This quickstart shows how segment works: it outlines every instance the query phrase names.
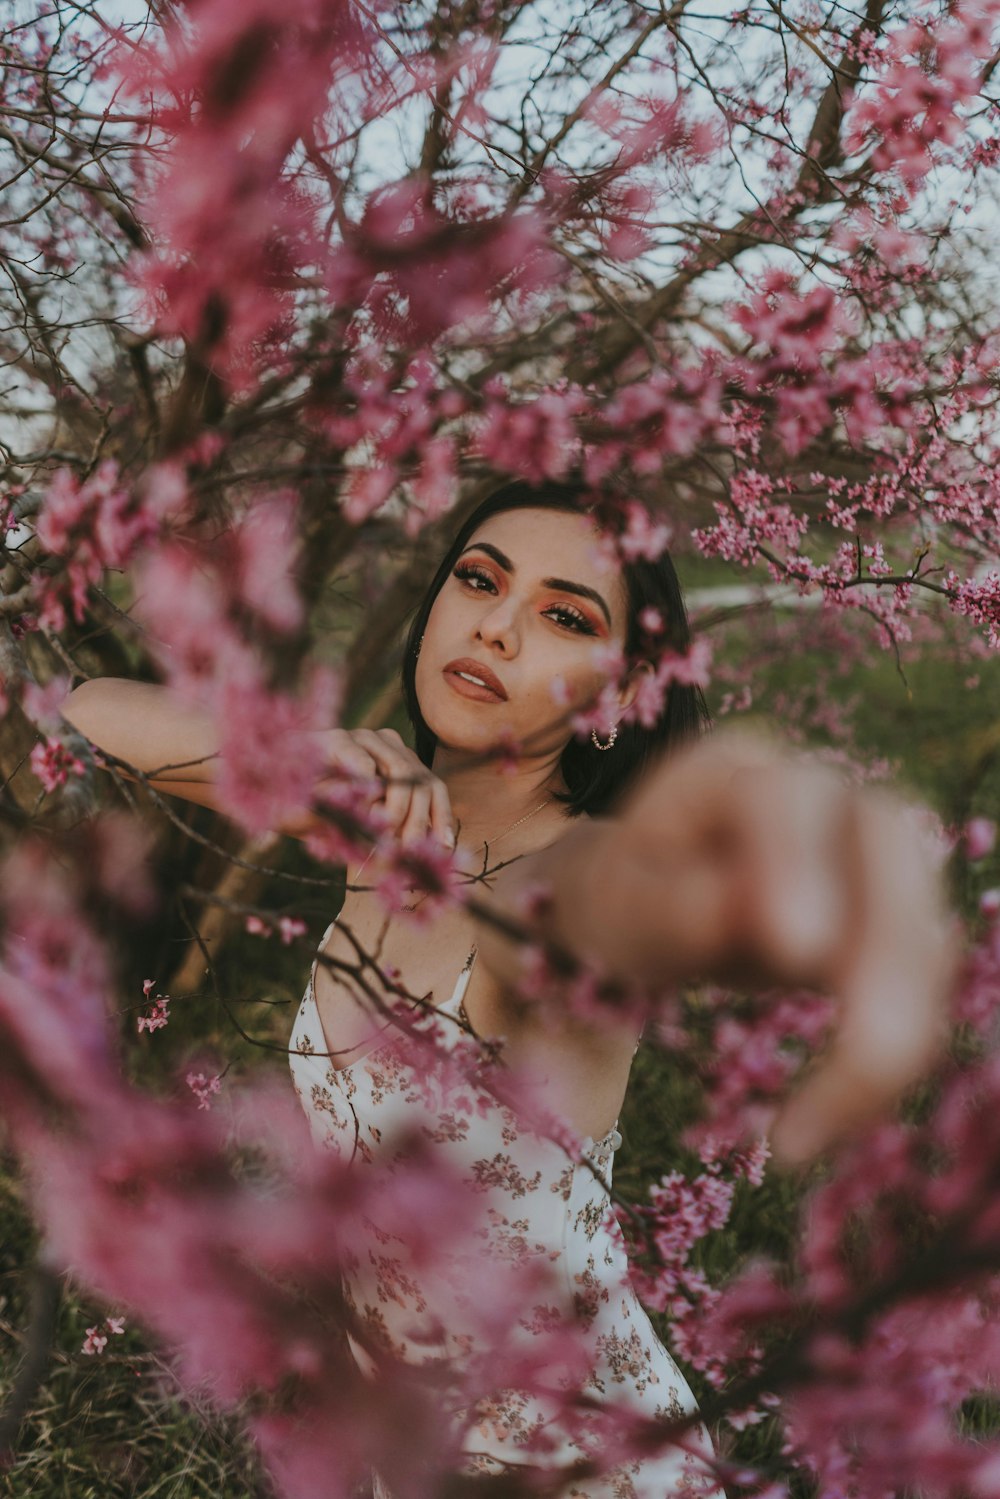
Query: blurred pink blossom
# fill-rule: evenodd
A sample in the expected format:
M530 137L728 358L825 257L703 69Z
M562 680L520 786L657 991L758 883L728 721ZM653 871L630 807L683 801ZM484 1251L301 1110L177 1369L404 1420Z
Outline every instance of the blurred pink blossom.
M210 1097L219 1092L221 1084L221 1075L206 1076L205 1073L189 1071L186 1075L185 1081L197 1099L199 1109L210 1109Z
M971 862L977 862L988 856L994 849L996 841L996 826L994 822L984 817L977 817L969 820L964 827L964 844L966 856Z
M66 746L56 739L48 738L43 742L34 744L28 759L32 770L38 778L46 792L52 792L65 783L69 775L81 776L85 774L85 766Z

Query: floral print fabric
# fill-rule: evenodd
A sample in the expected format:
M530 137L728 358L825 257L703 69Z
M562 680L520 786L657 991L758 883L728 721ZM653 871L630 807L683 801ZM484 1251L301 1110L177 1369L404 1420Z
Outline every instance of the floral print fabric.
M493 1474L522 1463L561 1467L605 1453L598 1419L586 1408L570 1420L560 1401L510 1386L469 1397L468 1370L503 1367L498 1351L484 1346L483 1288L494 1289L503 1273L516 1273L520 1305L509 1353L545 1360L546 1339L563 1318L573 1323L575 1344L584 1338L585 1368L575 1368L574 1386L589 1400L649 1417L668 1418L695 1410L693 1396L630 1287L624 1241L608 1193L615 1151L622 1139L616 1128L599 1141L587 1137L578 1157L534 1129L474 1078L492 1047L472 1035L462 1002L476 956L473 948L446 1004L428 1007L402 1031L390 1023L386 1039L347 1067L332 1068L310 978L289 1042L292 1079L317 1145L345 1156L355 1170L392 1170L418 1138L444 1155L474 1199L476 1255L470 1259L468 1233L454 1255L443 1247L439 1264L415 1266L403 1243L373 1224L370 1242L360 1245L344 1284L348 1302L375 1344L406 1362L456 1370L452 1412L467 1474ZM718 1494L696 1454L711 1451L706 1433L695 1425L679 1447L619 1463L610 1471L567 1482L564 1499L664 1499L675 1494ZM362 1373L372 1374L368 1355L350 1340ZM375 1499L392 1499L381 1479L374 1474Z

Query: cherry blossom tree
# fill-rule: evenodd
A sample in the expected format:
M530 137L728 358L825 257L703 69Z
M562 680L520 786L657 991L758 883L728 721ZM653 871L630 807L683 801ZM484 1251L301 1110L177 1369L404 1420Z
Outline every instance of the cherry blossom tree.
M296 816L313 819L307 850L321 866L339 866L381 834L365 787L325 777L318 730L386 718L401 631L454 527L497 481L581 479L593 492L622 557L657 556L667 544L819 605L815 625L845 658L889 648L901 663L940 645L974 661L1000 644L996 294L989 270L1000 122L993 86L1000 26L996 0L725 7L630 3L159 0L140 15L97 1L14 2L0 51L0 335L7 415L0 451L0 709L4 713L0 1109L45 1234L46 1258L137 1318L175 1352L179 1377L243 1408L278 1491L292 1499L349 1493L375 1452L401 1495L462 1493L428 1383L386 1360L377 1400L349 1374L351 1317L337 1288L368 1191L333 1162L304 1155L290 1103L264 1082L233 1088L222 1124L219 1075L190 1068L186 1097L169 1101L126 1080L109 1013L121 990L115 955L160 905L136 813L100 809L110 784L135 803L123 766L100 760L59 711L70 686L89 675L155 675L218 725L220 803L243 844L174 821L161 843L178 890L199 889L198 949L239 921L308 952L299 917L254 906L270 829ZM723 1455L718 1473L744 1491L772 1495L813 1474L823 1495L994 1492L1000 1447L964 1438L955 1415L1000 1369L996 1010L1000 911L990 895L974 924L954 1021L963 1044L910 1113L842 1152L807 1201L791 1264L752 1263L725 1286L711 1282L693 1254L765 1169L759 1123L830 1026L830 1002L815 996L658 998L656 1024L705 1077L696 1174L666 1174L643 1204L621 1204L646 1304L670 1315L676 1353L705 1380L704 1416L734 1434L766 1418L782 1422L781 1456L752 1470ZM419 1153L377 1201L428 1275L446 1276L439 1245L418 1224L447 1216L459 1245L476 1230L458 1187ZM481 1315L498 1362L466 1371L468 1402L501 1370L512 1385L575 1363L573 1328L550 1326L532 1358L500 1336L525 1287L501 1282ZM650 621L644 652L658 663L633 712L650 723L673 680L707 680L713 638L733 617L706 612L684 657ZM450 857L430 844L388 855L380 892L390 909L416 877L440 904L466 898ZM662 1430L600 1428L592 1468L691 1436L683 1419ZM449 1085L494 1099L499 1081L472 1047ZM144 991L143 1040L168 1024L177 975ZM234 1170L233 1144L261 1156L258 1177ZM734 673L727 708L750 706L750 678ZM594 1006L593 982L581 975L569 1001ZM989 831L972 828L964 855L982 857ZM330 615L331 584L356 602ZM605 723L600 702L573 729ZM538 954L536 984L555 981Z

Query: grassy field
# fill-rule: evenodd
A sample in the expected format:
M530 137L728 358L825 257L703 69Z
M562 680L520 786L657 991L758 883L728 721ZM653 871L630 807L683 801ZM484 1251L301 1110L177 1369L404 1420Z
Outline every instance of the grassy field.
M889 766L895 778L928 800L946 823L960 824L973 814L1000 818L1000 660L974 661L962 645L934 650L901 671L891 650L862 663L831 648L810 616L753 625L737 617L725 628L719 653L722 675L711 691L716 712L733 687L724 680L726 663L738 655L753 662L753 706L787 733L838 756L849 725L859 757L880 777ZM225 1421L177 1391L167 1366L132 1326L96 1357L81 1353L86 1328L103 1321L107 1311L67 1283L62 1289L52 1361L21 1432L14 1461L0 1480L0 1492L22 1499L191 1499L246 1499L269 1492L237 1421ZM228 1068L226 1087L260 1066L284 1068L284 1057L255 1043L283 1045L306 978L302 953L240 934L219 954L215 973L219 991L176 1001L170 1027L141 1050L130 1026L128 1069L146 1086L160 1088L177 1065L210 1046ZM664 1171L691 1164L678 1137L698 1108L698 1092L687 1067L647 1045L640 1052L622 1122L625 1143L616 1163L616 1183L629 1199L638 1199ZM0 1399L7 1400L19 1362L37 1236L24 1208L16 1166L7 1158L0 1169ZM742 1192L730 1226L704 1245L703 1264L713 1277L723 1278L751 1251L785 1254L794 1234L795 1194L787 1182L768 1180L760 1190ZM955 867L955 898L971 915L981 889L1000 883L997 854L974 869ZM311 919L310 936L315 941L335 906L328 890L295 906ZM743 1443L747 1458L774 1453L775 1430L759 1426ZM286 870L320 874L295 844L281 853ZM288 886L260 891L261 904L289 902ZM968 1416L975 1423L993 1422L988 1404ZM233 1015L254 1040L239 1037Z

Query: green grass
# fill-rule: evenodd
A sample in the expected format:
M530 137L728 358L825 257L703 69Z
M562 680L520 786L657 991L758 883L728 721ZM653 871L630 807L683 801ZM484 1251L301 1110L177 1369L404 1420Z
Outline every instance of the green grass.
M109 1310L64 1283L50 1368L21 1431L14 1461L0 1480L0 1494L17 1499L158 1499L262 1499L272 1494L238 1419L224 1419L206 1405L181 1394L166 1362L127 1321L124 1334L112 1336L99 1356L81 1353L87 1327L102 1323ZM0 1402L7 1401L22 1351L31 1271L39 1238L25 1210L11 1162L0 1165L3 1235L0 1250Z

